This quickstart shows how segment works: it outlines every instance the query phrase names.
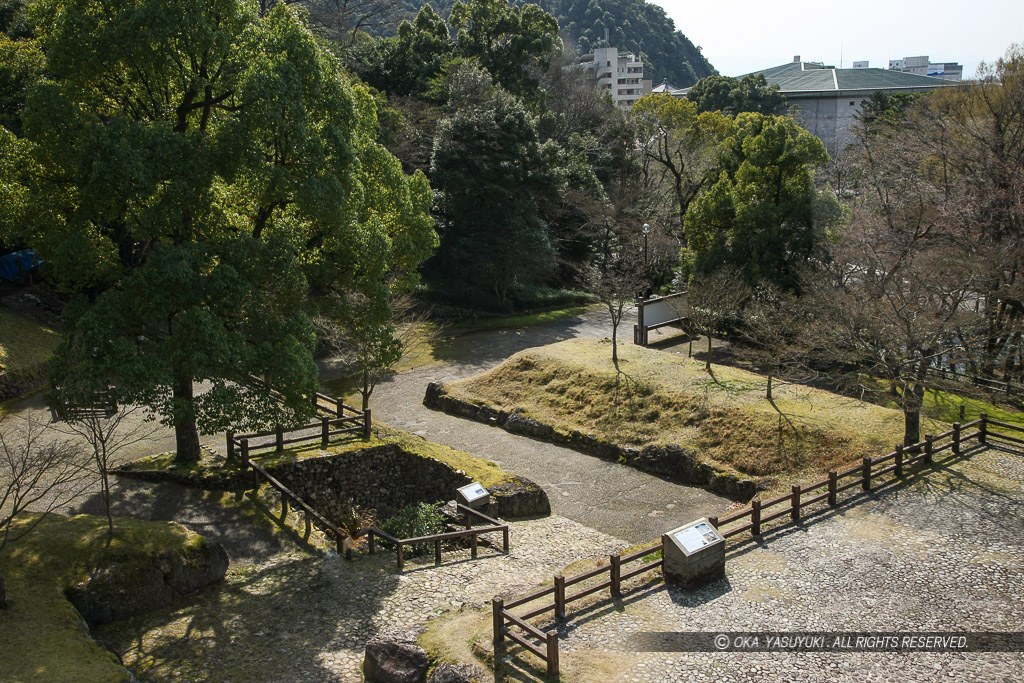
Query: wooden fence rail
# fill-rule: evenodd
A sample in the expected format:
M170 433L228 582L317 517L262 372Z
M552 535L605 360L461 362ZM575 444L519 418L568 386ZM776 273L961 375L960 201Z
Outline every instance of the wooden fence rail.
M360 533L368 537L368 549L371 554L376 552L376 539L380 538L394 546L396 550L397 568L400 572L404 566L404 546L433 542L435 566L441 564L442 559L441 546L444 541L465 538L470 538L471 559L476 559L478 555L478 540L480 535L502 531L502 551L507 554L510 546L508 525L483 513L458 503L456 508L465 514L466 529L419 537L399 539L374 527L369 527ZM481 527L472 527L472 517L481 519L489 525Z
M1024 429L1017 425L990 420L983 412L977 420L963 424L954 423L952 429L938 435L927 435L924 440L909 446L897 445L893 452L875 458L865 457L860 464L841 471L829 471L827 479L806 485L793 485L791 492L767 501L754 501L745 509L720 517L710 517L710 521L726 539L749 531L753 537L761 535L763 524L788 516L793 521L798 521L807 507L823 503L828 507L836 507L839 502L838 494L854 488L869 491L879 477L891 475L898 479L904 476L907 467L919 463L932 463L936 455L949 450L955 455L960 453L966 442L975 441L979 444L987 444L990 438L1016 444L1024 444L1024 439L997 432L992 432L990 427L1022 433ZM826 488L824 493L806 496Z
M339 556L343 554L351 560L351 551L344 548L344 540L349 536L340 530L264 469L246 457L243 464L252 469L257 484L262 480L267 482L280 493L282 510L281 516L283 521L287 516L289 502L296 509L302 510L304 516L305 532L308 536L311 530L311 525L314 521L322 531L332 537L335 542Z
M651 562L643 562L636 568L623 573L622 567L662 550L663 546L659 543L624 556L616 554L609 556L609 563L583 573L568 577L557 575L553 577L553 586L535 591L505 603L503 599L495 598L492 602L493 624L493 640L496 651L504 646L505 637L521 645L545 661L548 676L559 676L558 635L556 631L545 632L526 621L551 611L559 622L565 619L567 605L608 588L611 597L616 598L621 595L621 586L623 581L659 567L664 561L660 558ZM553 600L518 616L509 610L553 595ZM608 574L608 579L571 594L567 594L567 588L598 577ZM510 629L511 625L525 632L526 636ZM527 636L540 640L539 644L530 641Z
M799 520L807 507L823 503L829 507L837 507L839 493L857 487L868 492L879 477L891 475L901 479L907 467L920 463L931 464L938 454L949 451L955 456L961 452L967 442L975 441L979 444L998 443L1024 445L1023 439L1002 432L1007 431L1024 434L1024 427L991 419L983 412L978 420L962 424L954 422L952 429L937 435L927 435L924 440L909 446L897 445L892 452L876 458L865 457L859 464L841 471L830 471L827 478L807 485L793 485L790 492L766 501L753 500L747 508L721 517L710 517L710 521L726 539L748 531L755 537L761 535L764 524L787 516L794 522ZM557 676L559 672L557 631L545 632L526 621L552 611L557 621L565 618L567 604L606 589L615 597L621 595L621 582L662 565L663 559L643 564L633 570L623 573L622 566L664 549L662 543L657 544L625 556L611 555L608 564L572 577L555 576L552 585L508 601L498 598L492 600L493 640L496 649L503 647L505 637L523 646L546 662L548 676ZM566 594L566 588L607 573L609 578L576 593ZM513 614L511 609L550 597L551 601L519 615ZM512 630L512 626L520 629L525 635ZM722 527L738 524L728 529Z

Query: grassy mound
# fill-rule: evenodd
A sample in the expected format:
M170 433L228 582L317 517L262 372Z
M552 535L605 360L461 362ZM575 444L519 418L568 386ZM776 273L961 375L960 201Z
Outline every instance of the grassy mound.
M702 364L679 355L624 344L619 347L621 375L612 367L610 341L576 339L520 352L493 370L471 378L446 384L446 391L457 398L510 411L517 408L527 417L546 423L565 434L575 430L624 446L675 443L698 450L703 461L762 481L817 473L887 451L902 440L903 420L900 411L865 403L825 391L801 386L775 384L773 404L765 399L766 378L743 370L717 365L709 376ZM923 433L938 427L932 420L924 419Z
M32 367L48 359L59 342L59 334L27 317L4 308L0 306L0 371L12 371Z
M7 546L1 560L11 608L0 611L0 652L4 652L1 679L16 681L106 681L129 680L116 657L85 634L84 625L63 593L67 588L87 578L90 572L112 566L150 568L152 556L206 542L202 537L176 524L145 522L127 519L115 519L115 539L107 546L105 518L83 515L68 517L50 514L28 535ZM15 521L12 535L16 536L31 520L27 517Z

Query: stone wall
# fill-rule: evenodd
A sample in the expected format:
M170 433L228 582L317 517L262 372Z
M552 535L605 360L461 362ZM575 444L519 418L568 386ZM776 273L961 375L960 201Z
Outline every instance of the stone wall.
M46 384L48 367L44 362L28 368L0 373L0 402L20 396Z
M596 436L575 430L569 433L562 432L551 426L523 416L517 411L509 412L464 401L446 393L442 383L433 382L428 385L423 405L446 413L501 427L511 433L552 442L605 459L614 460L680 484L700 486L710 491L738 499L747 500L754 496L757 490L756 482L717 469L700 461L696 450L673 444L661 446L650 445L640 449L631 448L600 440Z
M402 507L422 502L444 502L455 498L456 489L470 483L470 477L441 461L408 452L395 444L265 466L266 471L327 519L337 521L350 504L377 511L377 519L385 519ZM491 501L487 514L503 518L515 518L550 514L550 504L544 490L527 479L513 476L503 483L490 487ZM243 490L252 487L254 479L251 472L243 470L228 472L218 469L205 472L178 473L172 470L135 470L128 464L113 470L116 475L151 481L173 481L191 487L218 490Z

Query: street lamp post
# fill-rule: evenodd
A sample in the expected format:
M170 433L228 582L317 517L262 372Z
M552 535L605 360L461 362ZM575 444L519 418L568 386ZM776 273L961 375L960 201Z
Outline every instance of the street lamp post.
M644 262L645 268L648 264L648 235L650 231L650 225L646 223L642 225L642 229L644 238Z

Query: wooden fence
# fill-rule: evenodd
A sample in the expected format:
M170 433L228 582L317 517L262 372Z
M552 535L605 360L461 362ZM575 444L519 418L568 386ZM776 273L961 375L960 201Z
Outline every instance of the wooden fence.
M820 504L837 507L840 493L856 487L868 492L879 477L891 475L898 479L904 475L906 468L919 463L932 463L937 456L947 451L957 456L971 440L980 445L1001 443L1024 446L1024 427L990 419L983 412L977 420L963 424L954 423L951 430L935 436L929 435L921 442L907 446L898 445L893 452L877 458L866 457L855 467L828 473L828 478L808 485L794 485L789 493L766 502L754 501L745 509L720 518L712 517L708 519L726 539L748 531L754 536L760 536L765 524L787 516L793 521L799 520L805 507ZM626 556L611 555L608 565L568 578L555 575L553 585L506 602L496 597L492 602L493 638L496 650L504 645L505 637L516 642L545 661L548 675L557 676L559 672L558 635L556 631L545 632L526 621L551 611L559 621L565 618L567 604L608 588L612 597L621 595L621 582L662 565L663 560L646 563L624 574L621 566L663 549L661 542ZM566 588L607 573L608 579L571 595L566 595ZM518 615L508 610L553 595L551 603ZM727 530L722 527L738 522L739 526ZM520 629L525 635L512 631L511 626ZM1016 433L1023 436L1012 436L1006 432ZM764 511L779 508L766 515Z
M442 560L441 549L442 542L466 537L470 538L471 558L476 560L478 553L478 537L483 534L501 531L503 535L503 552L507 554L509 550L509 526L476 510L457 504L458 509L464 513L466 529L457 531L412 538L399 539L376 528L370 527L360 532L368 537L368 549L371 554L376 552L376 538L382 539L395 546L397 558L397 567L400 572L404 566L404 546L425 543L433 543L435 566L440 565ZM472 517L480 518L489 525L484 527L472 527Z
M748 508L720 517L712 517L708 520L727 538L749 531L753 536L760 536L764 524L788 516L792 522L799 520L805 508L822 503L828 507L837 507L839 494L854 488L870 491L874 480L890 474L897 478L903 477L906 467L920 463L931 463L936 455L949 450L955 455L960 453L965 443L974 440L979 444L986 444L990 438L1023 445L1024 439L989 431L991 426L1014 432L1024 432L1024 428L1010 424L991 420L983 412L977 420L963 424L954 423L951 430L935 436L927 435L924 440L909 446L896 445L894 452L875 458L865 457L859 465L840 471L830 471L826 479L807 485L793 485L791 492L767 501L752 501ZM723 528L738 522L742 524L728 529Z
M948 380L964 384L971 384L988 390L994 393L1001 393L1007 396L1019 396L1024 394L1024 387L1007 382L942 368L931 368L927 368L927 375L944 380Z
M371 416L369 410L357 416L334 418L322 417L319 422L284 429L280 424L272 431L238 434L233 430L228 430L226 437L227 456L229 460L239 455L243 460L247 460L251 451L271 447L278 451L283 450L285 445L315 441L319 440L322 448L326 448L331 437L351 433L360 433L366 436L370 436ZM262 440L253 443L257 439Z
M257 464L245 457L244 464L252 469L257 488L261 481L265 481L280 493L281 501L281 517L282 523L287 517L289 503L294 508L303 511L305 532L307 538L311 531L311 525L315 522L320 529L335 541L339 556L344 554L347 559L351 559L351 549L344 549L344 541L348 536L320 514L278 480Z
M110 417L118 412L117 402L112 398L115 387L111 385L93 391L87 402L80 404L75 404L68 400L63 387L58 385L51 385L55 408L59 417L65 420L73 420L87 417L98 416Z
M552 611L555 619L561 621L566 618L566 608L568 604L606 589L610 589L610 596L614 598L621 596L621 582L661 566L664 561L660 558L654 561L642 563L636 568L623 572L623 566L640 560L663 549L660 542L654 545L624 556L616 554L609 556L609 564L569 577L559 575L553 576L553 585L517 598L506 603L500 597L492 600L493 626L493 640L496 651L495 661L499 661L497 650L503 647L505 637L516 642L545 661L548 675L555 676L559 675L558 635L556 631L545 632L531 624L527 620ZM519 615L513 614L510 610L552 595L552 601ZM568 595L567 588L606 574L608 579ZM510 629L517 626L526 636ZM541 641L535 644L528 636Z

